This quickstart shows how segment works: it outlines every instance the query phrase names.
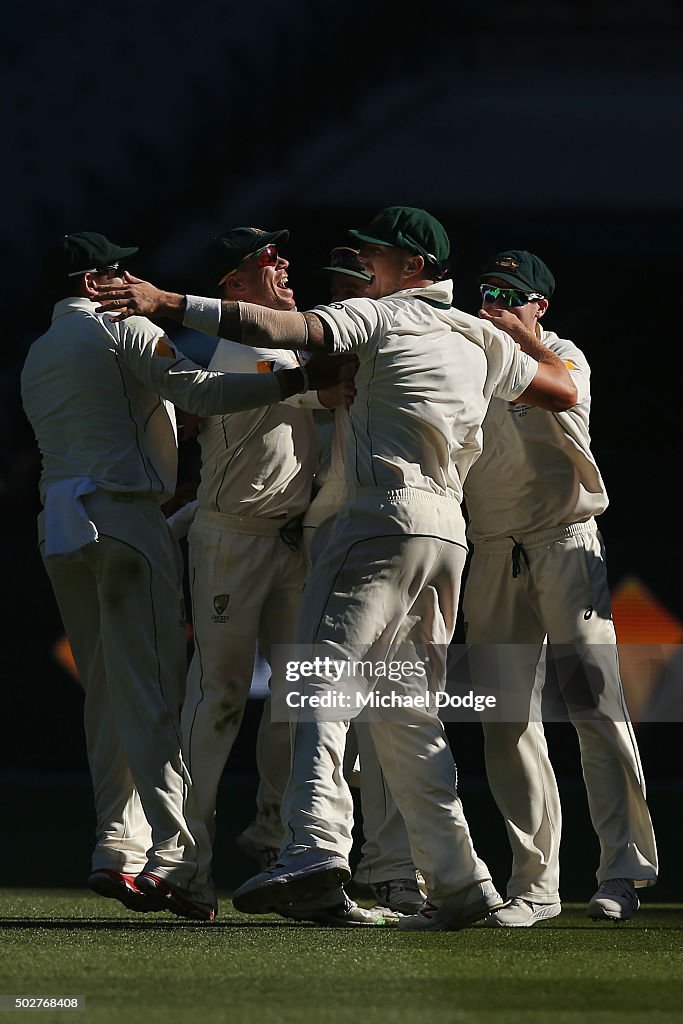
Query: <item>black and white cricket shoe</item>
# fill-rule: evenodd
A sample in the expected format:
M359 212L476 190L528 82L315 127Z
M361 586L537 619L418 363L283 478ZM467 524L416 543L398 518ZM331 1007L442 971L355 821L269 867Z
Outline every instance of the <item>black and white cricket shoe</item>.
M437 901L427 899L418 913L414 915L401 917L399 924L399 931L456 931L467 927L503 906L504 902L490 880L473 884L459 892Z
M282 917L301 922L311 922L323 926L339 928L377 926L397 926L400 915L385 907L362 908L354 901L349 898L342 886L318 897L303 900L280 907L278 912Z
M424 904L425 894L420 888L415 878L399 878L371 884L371 888L377 899L379 907L391 910L400 914L409 915L416 914Z
M273 867L254 876L237 889L232 898L233 905L238 911L248 914L262 914L278 912L283 905L318 896L322 892L339 886L350 879L351 873L346 859L331 851L313 848L287 858L287 863L277 863Z

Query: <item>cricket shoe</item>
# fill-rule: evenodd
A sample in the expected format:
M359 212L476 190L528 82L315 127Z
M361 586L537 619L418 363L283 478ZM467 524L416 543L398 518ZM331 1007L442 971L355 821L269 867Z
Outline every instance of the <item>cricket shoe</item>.
M427 899L416 915L400 917L398 930L410 930L455 931L465 928L503 906L504 902L491 881L485 881L476 883L438 902Z
M206 898L200 898L199 895L178 887L168 881L151 872L145 871L136 877L135 881L136 887L150 899L155 905L151 908L157 911L169 911L177 916L206 921L213 921L217 913L217 902L215 898L207 893L201 894Z
M101 868L93 871L88 878L88 887L95 893L103 897L116 899L128 909L137 912L150 912L155 910L153 903L136 885L134 875L111 869Z
M390 909L404 915L414 915L421 909L425 901L425 895L414 878L399 878L373 884L370 886L376 897L380 908Z
M233 905L238 911L248 914L263 914L279 911L283 905L318 896L323 892L337 887L350 879L351 873L346 859L330 851L314 848L310 848L293 856L285 863L276 863L273 867L254 876L237 889L233 896Z
M630 920L634 913L639 909L640 903L632 881L624 878L616 878L603 881L588 905L586 916L594 921L603 920L610 920L616 922Z
M274 866L277 862L279 854L279 848L267 845L261 845L257 843L248 836L244 834L239 834L236 839L236 844L244 855L253 861L262 870L266 870Z
M281 916L298 921L310 922L331 927L388 926L397 926L400 916L388 908L376 907L368 910L361 907L349 897L341 886L317 898L302 900L280 907L278 912Z
M531 927L541 921L557 917L561 912L561 902L542 904L517 897L511 900L502 907L490 914L484 919L483 924L489 927L501 927L514 928Z

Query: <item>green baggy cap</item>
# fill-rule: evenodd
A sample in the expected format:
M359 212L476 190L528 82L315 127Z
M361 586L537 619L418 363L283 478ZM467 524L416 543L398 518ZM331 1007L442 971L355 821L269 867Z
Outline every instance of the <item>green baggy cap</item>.
M447 233L439 221L423 209L400 206L392 206L384 209L373 218L366 228L349 230L352 236L364 242L395 247L418 253L428 260L439 263L448 259L450 252L450 245Z
M69 277L76 277L122 261L124 259L138 252L138 247L122 247L112 242L100 233L87 231L64 235L48 253L45 262L46 275L50 280L57 281Z
M528 292L537 292L547 298L551 296L555 288L555 279L546 264L535 255L525 250L506 250L498 254L489 261L481 271L479 277L480 283L488 278L495 277L500 279L513 286Z

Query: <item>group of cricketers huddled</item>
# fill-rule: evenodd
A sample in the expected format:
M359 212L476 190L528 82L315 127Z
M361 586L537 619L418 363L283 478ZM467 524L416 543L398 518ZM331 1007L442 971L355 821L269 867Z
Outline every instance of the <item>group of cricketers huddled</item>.
M204 269L205 297L164 291L124 270L134 252L93 231L63 236L46 254L45 279L56 301L51 326L30 348L21 376L22 400L42 455L38 542L84 689L84 724L97 820L89 888L137 913L165 911L209 922L219 913L212 868L218 786L242 721L258 652L272 668L256 744L259 783L254 819L236 840L259 870L232 894L234 909L338 927L395 926L402 930L458 930L468 926L529 927L560 914L561 806L543 729L542 688L550 657L563 692L584 695L566 709L578 735L591 820L601 848L596 889L585 911L594 920L628 921L639 907L637 889L657 882L657 853L637 744L622 692L603 541L596 522L609 500L589 443L590 367L581 349L542 326L556 283L547 265L532 252L513 248L494 254L479 271L481 307L469 314L453 306L449 238L442 224L422 208L388 206L331 251L320 276L323 304L299 312L284 254L290 232L238 226L207 242ZM457 789L454 755L434 698L353 715L329 697L340 681L319 666L393 662L407 651L427 667L415 685L436 698L447 686L447 652L462 610L470 686L512 694L511 710L481 714L488 780L512 847L512 871L504 900L475 849ZM178 425L201 446L201 472L194 498L176 509ZM218 339L208 367L189 360L156 321L170 320ZM360 788L363 842L352 880L373 906L362 907L348 895L354 807L350 784ZM297 677L295 701L282 669L285 650L320 668ZM184 574L191 593L193 648L189 668L182 603ZM353 673L358 708L368 708L375 680ZM187 536L187 565L177 542Z

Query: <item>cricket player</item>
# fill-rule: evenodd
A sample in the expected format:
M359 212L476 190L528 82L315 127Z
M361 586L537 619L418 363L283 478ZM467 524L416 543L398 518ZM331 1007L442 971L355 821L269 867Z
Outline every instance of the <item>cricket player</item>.
M469 519L468 534L474 549L464 593L464 617L473 678L483 683L504 664L503 683L520 701L525 721L483 721L487 772L491 790L504 817L513 853L512 873L507 890L511 902L488 918L486 924L501 927L527 927L560 914L559 877L561 807L540 713L547 642L554 652L561 685L571 677L568 711L577 732L591 819L600 844L598 889L588 904L587 915L595 919L628 920L639 906L635 887L654 884L657 877L657 853L638 748L622 690L603 542L595 520L608 506L607 492L592 451L589 431L590 367L581 349L540 326L556 283L546 263L526 250L501 251L486 264L481 275L482 315L515 336L528 330L566 363L578 393L578 402L568 410L552 411L493 398L483 424L484 450L465 480L465 496ZM506 659L497 659L495 645L506 644ZM582 701L573 700L580 679L585 691Z
M335 927L398 922L397 913L415 913L424 901L416 880L405 826L384 782L367 727L361 729L369 751L364 754L365 771L362 777L361 794L364 836L362 855L354 880L362 884L371 884L379 906L366 911L350 899L341 885L313 899L299 901L282 908L280 912L287 917ZM259 770L256 817L238 837L237 844L263 869L276 862L283 835L280 813L282 796L289 772L290 748L288 722L272 721L269 700L265 704L257 739L257 759ZM304 557L310 566L310 547L317 528L343 504L345 493L340 437L349 414L343 404L330 408L326 407L311 411L318 433L319 463L311 486L318 493L302 517ZM327 278L332 300L336 301L365 294L371 279L360 263L357 249L347 246L336 246L330 253L328 264L319 272ZM358 750L356 731L353 727L348 733L344 772L351 777ZM278 616L280 637L291 641L293 629L286 636L281 625L282 616ZM254 302L263 296L244 293L239 298ZM242 361L249 349L235 344ZM263 358L274 355L272 350L258 350ZM285 351L282 357L292 359L293 353ZM250 572L250 590L255 584ZM197 773L193 769L193 777L197 785ZM233 274L224 285L236 279Z
M564 410L576 402L577 392L565 364L529 331L520 347L496 326L452 308L452 282L447 280L448 238L443 226L424 209L389 206L353 235L362 242L361 259L373 279L367 297L300 312L281 312L160 291L148 283L127 277L123 285L102 286L103 307L124 318L137 312L160 313L249 344L356 353L360 363L356 378L357 396L350 410L354 436L345 453L349 497L306 583L296 641L304 649L326 650L349 663L365 653L390 652L400 637L413 634L436 651L448 645L453 634L467 546L462 508L462 481L481 450L481 426L491 396ZM455 785L453 758L439 716L417 705L371 727L382 770L407 826L414 861L423 872L429 896L418 914L402 918L398 926L407 930L458 930L503 906L487 867L476 854ZM320 717L293 722L293 762L282 811L286 835L278 865L246 882L232 897L236 909L264 914L290 901L334 887L350 877L348 858L352 843L352 801L342 771L347 722ZM327 679L315 674L301 682L301 696L324 698L330 691Z
M402 914L414 914L422 907L424 897L412 859L409 839L404 822L383 776L368 725L354 720L347 734L344 765L345 776L350 785L357 785L360 791L363 825L363 842L353 878L356 884L368 886L381 906ZM345 503L347 495L344 464L345 436L351 428L348 409L341 407L334 410L331 429L326 432L326 455L316 476L316 494L303 519L305 551L310 564L314 551L320 552L333 526L335 515ZM365 297L372 279L359 260L359 250L350 246L337 246L331 250L327 264L321 271L328 278L330 302L341 302L347 299Z
M202 458L197 512L187 535L195 643L181 719L184 757L192 778L195 796L211 842L215 836L216 795L219 782L240 726L252 678L257 645L268 662L273 645L292 642L306 573L300 522L310 503L317 462L317 440L311 407L326 411L352 397L352 381L324 391L309 392L263 408L202 419L198 435ZM279 311L295 309L295 296L289 281L289 263L280 249L288 241L289 231L241 227L227 231L207 247L206 279L222 299L256 303ZM256 819L238 838L238 843L249 856L260 859L264 851L281 846L280 802L289 772L290 750L288 722L270 722L270 698L265 701L255 749L260 778ZM292 350L260 349L221 339L208 368L247 374L300 366ZM340 927L372 923L382 915L359 908L340 888L332 901L316 909L317 922ZM199 861L209 872L212 850L199 849ZM276 690L283 682L271 676L270 686Z
M180 915L211 921L216 909L215 892L198 865L197 851L202 825L192 806L190 779L180 751L180 708L185 690L186 656L179 553L159 506L173 495L176 482L177 446L173 404L201 415L268 406L301 391L306 384L333 383L339 371L285 369L273 374L232 375L207 371L187 360L156 325L139 316L120 324L95 310L98 283L123 284L119 264L138 250L117 245L99 233L87 231L64 236L47 257L46 280L57 299L50 329L31 346L21 374L22 401L42 455L40 491L43 510L37 519L40 548L85 691L85 733L96 806L97 836L89 885L133 910L169 910Z

